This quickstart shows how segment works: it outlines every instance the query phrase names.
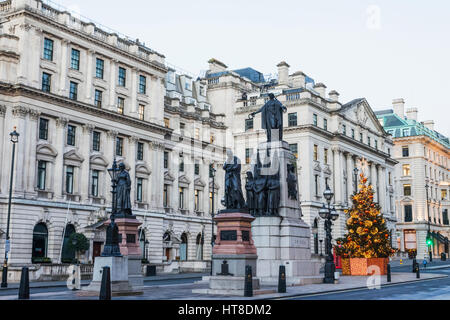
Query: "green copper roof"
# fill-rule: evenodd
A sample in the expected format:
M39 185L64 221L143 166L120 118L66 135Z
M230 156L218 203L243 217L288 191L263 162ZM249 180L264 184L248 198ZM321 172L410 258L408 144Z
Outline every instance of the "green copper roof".
M449 138L445 136L434 130L431 130L424 126L424 124L410 119L402 119L401 117L394 113L392 109L386 110L376 111L375 114L382 124L386 132L392 135L393 138L396 138L410 136L416 136L425 135L436 141L441 144L447 148L449 148L450 146Z

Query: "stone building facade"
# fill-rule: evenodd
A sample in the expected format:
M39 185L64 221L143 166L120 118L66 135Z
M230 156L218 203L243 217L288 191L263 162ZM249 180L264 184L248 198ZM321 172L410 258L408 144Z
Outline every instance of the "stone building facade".
M344 209L351 205L351 197L355 189L355 169L363 156L370 165L365 171L375 189L375 201L380 203L390 231L394 235L396 219L395 210L394 166L397 162L392 158L393 142L381 126L366 99L362 98L343 103L339 101L339 94L333 90L326 95L326 86L322 83L318 83L301 71L289 73L289 65L284 61L278 64L278 79L265 80L263 74L251 68L230 71L224 63L212 58L205 78L208 82L208 97L216 113L225 113L225 125L231 129L227 131L227 138L233 151L241 160L243 164L242 175L245 182L245 172L249 170L258 144L266 141L266 133L261 128L261 116L257 115L253 120L247 118L250 113L259 110L269 98L267 94L272 93L287 109L283 120L284 130L283 139L289 143L291 150L297 157L297 168L301 206L304 221L312 227L311 249L314 254L324 253L324 226L317 212L325 202L323 192L328 184L335 195L333 200L339 216L333 227L333 238L341 237L346 231Z
M450 230L448 213L450 205L449 188L450 181L449 176L449 168L450 164L449 155L449 139L434 129L434 121L418 121L418 108L409 108L405 110L405 103L403 99L394 99L392 108L376 112L378 119L385 129L392 137L394 143L393 156L398 162L395 168L395 184L398 191L396 195L397 235L398 246L402 251L415 250L418 258L422 259L429 256L430 251L435 257L444 252L449 253L448 239L450 235ZM431 244L427 244L427 239L431 240Z
M90 249L83 257L83 262L92 262L101 252L105 236L102 222L108 218L111 205L110 179L107 171L114 157L125 164L133 183L131 193L134 213L143 224L140 238L144 258L168 271L172 269L205 270L210 256L212 179L208 171L211 165L217 169L216 182L224 178L220 167L224 160L223 142L225 138L223 115L213 114L206 95L206 81L194 80L167 67L164 56L139 42L104 30L89 22L80 20L65 11L59 11L37 0L12 0L0 2L0 151L0 223L1 227L0 255L4 256L7 205L9 188L12 145L8 135L16 127L20 135L16 150L11 222L11 243L10 262L19 266L40 258L50 258L52 262L59 263L64 255L63 233L76 232L85 234L90 242ZM216 209L222 196L219 182L215 184Z

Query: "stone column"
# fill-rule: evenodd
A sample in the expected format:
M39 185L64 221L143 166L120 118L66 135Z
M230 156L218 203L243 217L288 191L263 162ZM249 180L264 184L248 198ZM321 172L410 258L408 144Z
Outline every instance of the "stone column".
M5 152L0 153L0 194L6 194L7 192L7 188L5 188L6 181L8 169L7 170L8 165L4 162ZM5 150L4 148L4 144L8 141L7 138L5 131L4 123L5 123L6 106L0 105L0 150Z
M111 168L112 166L115 153L115 140L118 134L118 131L112 130L108 131L107 130L106 144L105 142L104 154L105 158L107 158L110 164L108 168L107 169ZM110 206L112 202L111 185L111 179L108 173L109 172L106 172L105 177L105 191L104 193L106 201Z
M114 59L110 61L110 80L109 105L109 109L113 111L117 111L116 100L116 85L117 81L116 77L117 73L117 66L118 60Z
M43 47L43 34L42 29L38 28L39 27L34 27L34 33L32 42L31 46L35 48L39 48L41 54L32 53L29 58L24 58L22 55L21 63L23 59L24 60L29 60L28 62L30 66L30 70L28 70L29 74L29 80L28 78L29 84L31 81L31 86L41 90L40 84L41 80L41 74L40 63L43 50L42 45ZM23 53L25 51L19 51Z
M86 83L86 103L91 104L93 104L93 96L92 80L94 75L93 72L93 62L95 51L91 49L88 49L86 57L87 59Z
M68 51L70 43L70 41L63 39L61 42L61 66L60 70L59 87L59 94L63 96L67 96L68 95L68 91L66 87L67 81L68 57Z
M54 178L53 184L54 188L54 194L56 198L60 200L64 198L63 194L64 188L63 189L64 173L64 152L65 146L66 128L69 121L68 118L56 118L56 125L55 138L52 140L55 142L54 145L58 153L55 162L55 168L53 176Z
M332 148L333 154L334 166L333 166L334 188L334 200L336 204L341 203L342 203L343 199L343 179L341 163L341 150L337 147L336 146Z
M23 23L18 26L16 33L18 30L18 35L20 39L18 46L18 49L21 54L21 58L17 68L17 82L28 85L30 84L30 77L29 77L31 70L29 65L31 60L32 53L29 49L30 43L30 30L32 26L27 23ZM41 52L43 52L39 49L39 57L41 57Z
M38 111L30 108L29 115L29 123L27 135L27 156L25 160L24 174L27 181L26 186L26 191L29 195L33 195L36 193L35 190L36 168L37 164L36 159L36 150L38 126L38 120L41 113Z
M352 204L352 195L354 191L353 186L353 181L354 179L353 174L352 157L353 156L349 153L346 154L347 175L347 189L348 199L346 199L346 200L351 207Z
M131 105L130 116L135 117L137 117L137 79L139 70L138 69L133 67L131 70Z
M27 151L27 141L28 139L27 134L29 130L30 130L26 124L26 116L29 110L28 108L21 106L15 106L12 110L13 120L13 124L11 130L12 132L15 125L16 129L19 134L19 141L16 145L15 156L14 179L14 189L15 193L19 193L23 195L26 187L26 181L24 171L24 167ZM11 147L6 149L12 151L12 142Z
M91 140L93 129L96 127L92 124L87 124L83 125L82 130L82 144L80 144L79 150L84 159L81 165L79 174L81 202L84 203L89 203L90 187L90 160Z
M164 150L164 144L157 142L154 141L150 142L151 156L152 174L150 178L152 182L150 187L151 191L151 201L150 205L151 207L160 209L163 208L163 197L164 175L163 156Z

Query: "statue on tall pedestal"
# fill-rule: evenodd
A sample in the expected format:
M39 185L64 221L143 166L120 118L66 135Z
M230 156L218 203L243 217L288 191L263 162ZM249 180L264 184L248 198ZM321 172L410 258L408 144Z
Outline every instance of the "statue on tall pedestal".
M274 140L283 141L283 112L287 112L287 108L280 103L271 92L269 95L270 100L259 110L250 114L248 118L253 118L258 113L262 113L262 128L266 130L267 140L269 143L274 138ZM278 137L273 137L272 138L272 131L278 131Z
M116 194L117 200L117 214L120 216L132 216L132 207L130 197L131 185L131 181L129 173L125 169L125 164L120 162L119 167L119 173L117 177L117 190L116 188L117 196Z

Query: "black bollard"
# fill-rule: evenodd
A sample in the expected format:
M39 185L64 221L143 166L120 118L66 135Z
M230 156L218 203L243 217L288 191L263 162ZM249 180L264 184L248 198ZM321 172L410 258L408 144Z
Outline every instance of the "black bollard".
M278 293L286 293L286 282L285 267L284 265L280 265L279 270L279 274L278 289Z
M420 269L419 265L417 265L416 274L416 278L419 279L420 277Z
M245 276L244 295L246 297L252 297L253 295L252 276L252 267L248 265L247 264L245 271Z
M20 284L18 298L20 300L26 300L30 299L29 279L29 271L28 267L23 267L22 270Z
M414 257L412 264L412 272L415 273L416 272L416 268L417 266L416 265L417 263L415 258Z
M109 267L104 266L103 269L102 279L100 293L99 299L102 300L111 300L111 290L110 271L110 267Z
M387 264L387 282L391 282L391 268L390 264Z

